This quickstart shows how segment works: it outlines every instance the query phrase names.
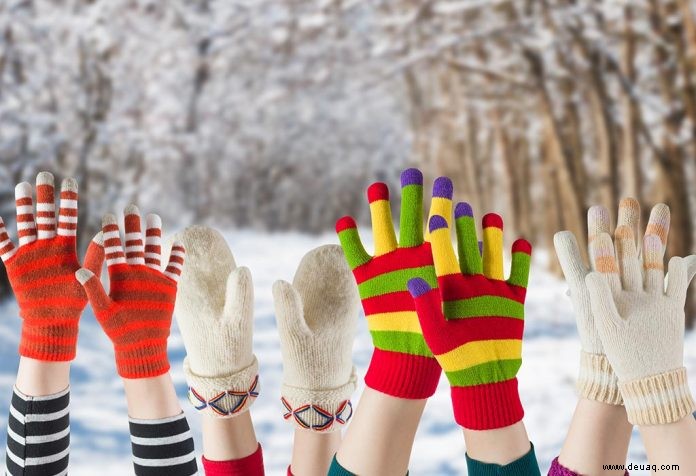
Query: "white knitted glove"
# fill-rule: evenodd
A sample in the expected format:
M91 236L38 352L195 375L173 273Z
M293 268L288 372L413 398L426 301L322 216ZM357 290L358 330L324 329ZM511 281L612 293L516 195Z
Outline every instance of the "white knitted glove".
M284 281L274 282L273 291L283 362L282 401L286 410L284 418L295 422L299 427L319 431L339 430L352 416L350 397L356 386L356 375L352 360L352 351L360 305L356 286L340 245L327 245L315 249L306 254L299 265L292 284Z
M581 397L613 405L622 405L623 401L619 390L617 378L605 354L603 345L600 339L591 307L589 292L584 279L591 270L584 262L574 235L568 231L561 231L554 236L554 245L558 258L569 288L582 348L577 386L578 392ZM624 198L619 205L617 231L626 228L631 229L634 236L638 236L640 216L640 205L634 198ZM658 204L652 210L645 234L657 234L662 241L663 253L669 231L670 217L669 208L663 204ZM594 206L588 210L588 243L592 243L598 235L610 232L610 216L608 210L600 206Z
M683 344L685 320L684 308L689 281L686 258L674 257L670 260L666 291L664 285L663 255L664 251L659 237L650 234L644 238L644 260L641 266L631 229L623 228L616 232L617 261L612 241L608 234L601 234L591 245L596 272L590 273L586 279L596 325L607 356L617 376L630 422L641 426L676 422L693 412L696 407L688 387L686 370L683 365Z
M246 411L258 395L258 364L252 350L253 304L253 287L250 271L244 267L237 268L232 254L220 232L207 227L193 226L178 234L175 239L183 243L187 251L187 264L181 276L174 312L183 338L187 354L183 364L189 389L189 400L196 409L214 416L231 417Z

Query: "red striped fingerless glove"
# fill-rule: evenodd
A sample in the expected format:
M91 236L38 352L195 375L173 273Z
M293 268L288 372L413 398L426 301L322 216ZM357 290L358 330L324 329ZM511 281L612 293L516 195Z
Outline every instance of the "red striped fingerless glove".
M414 298L424 337L450 382L455 420L463 427L475 430L488 430L512 425L522 419L523 411L518 392L516 375L520 367L524 319L524 304L530 263L531 245L523 239L515 241L512 250L512 265L509 279L504 281L502 245L503 241L502 220L497 214L487 214L483 220L483 247L481 256L471 209L468 204L459 203L455 212L459 253L459 261L452 248L449 225L443 216L433 216L429 223L435 268L440 290L434 289L424 280L416 278L409 281L409 290Z
M77 208L78 194L77 183L71 177L62 182L60 207L57 224L54 199L54 178L49 172L40 172L36 179L37 202L36 215L34 210L31 185L25 182L18 185L15 190L17 215L18 247L13 246L3 222L0 218L0 256L6 268L8 277L18 303L21 316L23 320L19 351L22 356L44 361L69 361L75 358L79 319L87 303L86 295L74 276L75 271L80 268L76 250ZM90 243L84 262L85 267L99 274L104 260L100 234Z
M407 280L416 277L423 278L433 286L437 284L434 271L430 244L424 241L422 212L423 178L419 170L409 168L401 175L402 195L399 242L397 242L392 221L387 185L377 182L369 187L367 194L370 207L375 248L374 256L370 256L362 245L355 221L350 217L343 217L336 223L336 230L347 260L355 277L375 349L365 379L366 385L383 393L402 398L421 399L430 397L435 391L441 371L424 339L412 299L407 290ZM440 177L434 183L431 213L451 214L452 183L445 177Z
M173 245L169 262L164 272L160 268L160 253L161 219L156 215L148 215L145 247L142 240L139 210L131 205L125 209L125 228L126 246L124 254L116 218L112 215L106 215L103 220L103 234L107 265L110 282L110 294L106 294L99 280L89 270L81 269L75 274L84 287L97 319L114 346L117 370L121 377L132 379L153 377L166 373L170 368L167 356L167 339L169 335L177 288L177 282L183 266L184 247L177 243Z

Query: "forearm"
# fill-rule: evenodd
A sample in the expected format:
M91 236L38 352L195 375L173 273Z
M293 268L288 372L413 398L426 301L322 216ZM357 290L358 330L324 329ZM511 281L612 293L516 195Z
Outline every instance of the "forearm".
M607 471L602 469L605 464L623 464L626 460L627 453L631 435L632 426L627 419L625 407L621 405L611 405L587 399L580 399L578 403L565 441L558 460L561 465L581 474L595 474L624 475L624 470Z
M69 384L70 362L50 362L42 361L26 357L20 357L19 365L17 374L16 385L17 389L24 394L32 396L43 396L55 394L68 388Z
M258 445L250 413L247 411L233 418L219 418L206 414L202 414L203 454L206 459L212 461L223 461L239 459L248 456L258 449Z
M182 410L176 395L175 389L169 373L155 377L139 379L122 379L127 400L128 412L129 417L139 419L157 419L164 418L180 414Z
M506 465L519 459L530 451L531 445L524 424L520 421L510 426L496 429L479 431L471 430L464 428L463 430L467 453L469 457L478 461L486 463L491 463L499 465Z
M325 476L329 468L331 460L338 450L341 443L341 431L323 433L297 428L294 434L294 438L291 469L293 476Z
M392 397L367 387L364 391L355 415L338 452L337 459L344 468L356 474L373 474L402 476L407 473L411 450L417 428L427 399L411 400Z
M658 469L664 465L678 465L679 470L673 469L663 473L673 475L691 475L696 474L696 455L694 451L694 442L696 442L696 421L691 414L677 422L663 425L652 425L640 426L639 430L644 443L650 464L656 466L658 470L654 474L664 474Z

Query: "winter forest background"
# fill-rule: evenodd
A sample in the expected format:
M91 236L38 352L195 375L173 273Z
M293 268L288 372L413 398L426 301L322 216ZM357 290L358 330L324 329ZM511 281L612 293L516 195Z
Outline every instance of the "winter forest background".
M674 213L670 254L694 252L696 224L696 6L689 0L592 1L576 0L450 0L370 2L356 0L274 1L8 0L0 3L0 215L12 217L12 187L42 169L79 177L82 191L81 223L91 235L103 213L133 201L160 212L167 222L182 226L193 221L274 230L292 229L316 232L330 229L338 216L348 213L367 220L363 189L376 178L396 185L401 168L418 164L430 177L445 173L455 178L457 199L469 200L481 214L493 210L506 214L509 235L521 233L543 248L554 231L567 228L582 236L585 211L591 204L604 203L613 213L619 197L631 194L646 205L665 200Z
M673 210L669 254L685 255L696 251L696 3L692 0L395 0L387 1L335 0L306 1L210 0L3 0L0 4L0 213L13 230L13 186L43 170L80 179L80 236L87 241L99 227L101 215L135 201L145 211L159 211L170 230L198 221L232 231L330 233L337 218L347 213L369 223L364 190L375 179L389 182L396 197L399 173L405 166L419 166L430 179L445 173L454 179L456 199L471 201L478 216L492 210L504 214L508 239L521 233L550 256L543 264L553 275L559 272L549 241L555 230L570 229L582 240L587 207L602 203L614 213L620 196L637 196L646 215L654 202L665 201ZM696 319L693 297L689 324Z

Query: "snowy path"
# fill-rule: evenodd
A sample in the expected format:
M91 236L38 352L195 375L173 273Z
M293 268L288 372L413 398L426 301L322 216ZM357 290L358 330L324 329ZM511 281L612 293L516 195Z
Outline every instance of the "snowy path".
M574 387L579 348L569 300L565 295L565 285L538 267L533 271L528 300L523 365L519 377L522 398L526 412L525 422L544 472L561 446L575 403ZM279 393L282 371L274 319L271 286L275 279L291 280L298 262L305 252L324 243L336 241L334 235L312 237L296 234L264 234L249 232L234 232L227 235L237 263L251 268L255 284L256 296L254 345L261 367L261 396L251 409L258 437L263 445L268 475L283 475L290 459L292 427L282 420ZM110 345L89 310L82 319L78 356L73 366L71 420L72 434L70 475L94 475L97 467L101 476L132 474L125 401L120 381L116 374ZM413 450L411 472L414 476L466 474L461 430L453 423L447 381L443 378L437 393L429 402ZM16 355L19 327L15 304L11 303L0 309L0 393L9 401L18 359ZM194 432L199 453L201 449L199 420L185 400L185 383L181 369L181 362L184 354L183 343L176 327L170 340L170 356L172 371L182 403ZM364 375L372 345L363 319L353 352L360 373ZM687 366L690 370L691 389L696 392L696 334L687 337ZM631 444L629 461L637 463L646 461L637 433ZM0 412L0 424L6 425L6 413Z

